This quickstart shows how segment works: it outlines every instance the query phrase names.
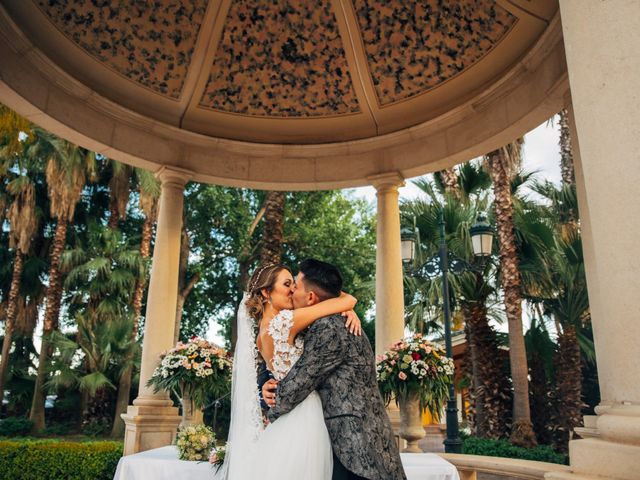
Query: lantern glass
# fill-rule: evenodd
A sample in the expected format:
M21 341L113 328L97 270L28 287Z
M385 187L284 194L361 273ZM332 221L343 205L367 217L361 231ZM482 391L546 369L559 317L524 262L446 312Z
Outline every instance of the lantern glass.
M484 257L490 256L492 252L493 234L492 228L484 217L479 217L475 225L474 224L470 230L473 250L475 256Z
M413 263L415 256L415 240L412 238L403 238L401 241L401 249L402 259L403 263Z

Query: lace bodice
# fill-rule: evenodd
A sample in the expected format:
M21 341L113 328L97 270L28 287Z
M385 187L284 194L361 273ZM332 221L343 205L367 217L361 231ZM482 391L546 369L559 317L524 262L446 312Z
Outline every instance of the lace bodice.
M303 353L304 342L301 336L297 336L294 341L294 345L289 345L288 340L293 323L293 310L282 310L275 316L270 321L267 331L272 338L274 343L273 357L271 361L271 370L276 380L280 380L284 378Z

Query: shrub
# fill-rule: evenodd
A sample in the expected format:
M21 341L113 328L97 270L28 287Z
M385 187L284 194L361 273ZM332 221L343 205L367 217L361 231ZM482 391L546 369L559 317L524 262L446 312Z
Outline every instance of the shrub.
M84 443L62 442L47 440L37 441L0 441L0 480L30 480L34 479L59 480L111 480L114 476L117 464L122 454L122 442L88 442Z
M0 436L21 436L29 434L34 423L28 419L19 417L10 417L0 421Z
M109 432L111 427L111 423L109 419L103 418L93 418L88 421L82 425L82 433L87 436L91 437L95 437L99 436L104 435Z
M492 456L545 462L561 464L568 464L568 456L554 451L552 447L548 445L539 445L533 448L525 448L516 446L505 440L497 440L474 437L469 437L464 440L462 453L466 454Z
M39 435L50 436L60 436L67 435L77 429L74 424L70 422L63 422L61 423L52 423L48 425L43 429L39 431Z

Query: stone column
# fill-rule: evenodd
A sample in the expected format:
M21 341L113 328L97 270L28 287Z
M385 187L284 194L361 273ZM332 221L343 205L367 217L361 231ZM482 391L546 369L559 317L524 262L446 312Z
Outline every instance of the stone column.
M606 1L560 0L560 4L571 94L570 115L583 243L602 402L597 409L597 419L587 438L570 442L570 456L573 478L590 478L598 476L626 479L638 478L640 467L640 364L638 352L640 341L640 283L639 279L640 257L637 252L640 241L640 221L638 216L640 168L640 96L637 91L640 84L640 31L637 20L640 16L640 2L631 0ZM556 474L547 474L547 478L559 478Z
M377 191L377 242L376 265L376 317L375 324L376 340L375 351L377 355L382 354L392 343L404 338L404 306L403 277L401 249L399 205L398 200L399 196L398 188L404 185L404 180L398 172L392 172L374 176L368 179Z
M163 167L156 174L162 185L148 294L143 343L139 390L138 396L122 417L126 426L125 434L124 455L135 453L171 444L175 437L176 430L181 419L167 392L153 393L153 389L146 385L158 363L160 353L173 346L175 316L177 301L178 275L183 208L183 198L184 188L189 178L189 173L179 169Z

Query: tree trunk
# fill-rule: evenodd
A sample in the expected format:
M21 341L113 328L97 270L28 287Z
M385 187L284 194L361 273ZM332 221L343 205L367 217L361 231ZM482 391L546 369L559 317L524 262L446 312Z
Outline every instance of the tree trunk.
M117 207L114 203L113 200L110 200L110 204L109 208L110 214L108 221L108 227L112 230L117 230L118 226L119 217L119 213Z
M503 150L497 150L490 153L487 157L494 190L497 229L499 244L500 269L509 334L509 351L513 388L513 421L510 439L512 443L525 447L531 447L537 444L531 421L528 384L528 369L522 323L522 314L521 281L517 253L513 219L513 209L510 180L506 167L506 161Z
M119 379L118 392L111 436L118 439L124 435L125 425L121 417L126 411L129 404L129 399L131 391L133 368L133 357L131 353L126 360L128 364ZM136 342L143 303L143 298L146 285L146 278L143 276L137 280L132 299L133 315L133 323L131 335L131 341ZM145 259L150 256L150 248L153 231L153 219L146 217L142 229L140 249L141 258Z
M531 354L531 363L530 372L531 380L530 384L531 394L531 402L532 422L536 436L540 443L545 444L549 444L550 440L549 435L550 417L549 413L550 409L550 403L549 399L552 388L545 371L544 361L540 354L534 350Z
M17 313L17 306L20 284L24 262L24 256L20 249L16 248L10 289L8 297L8 304L5 325L5 332L2 347L2 355L0 363L0 400L4 398L5 385L9 363L9 357Z
M439 171L440 176L446 192L451 194L455 196L456 198L460 198L460 189L458 181L458 176L453 166L450 168Z
M551 421L553 428L553 441L555 448L563 452L568 452L568 444L572 430L582 423L582 382L581 357L576 328L574 325L565 325L563 331L558 337L558 347L555 358L556 380L553 414Z
M260 261L262 265L280 263L282 256L283 233L284 225L284 215L285 193L277 191L268 191L265 203L265 209L264 218L265 222L260 257Z
M474 374L473 385L476 404L480 406L481 417L476 420L478 436L496 439L506 437L509 417L509 388L508 381L502 369L500 350L496 334L493 328L489 325L486 306L481 302L475 302L463 306L469 331L471 355L472 360L477 363L471 367Z
M190 240L186 228L183 223L181 238L180 252L179 271L179 279L177 301L176 310L174 320L174 344L176 344L179 338L184 305L188 296L200 278L199 274L195 274L187 281L188 260L190 255Z
M560 139L559 137L560 151L560 165L562 182L566 184L575 184L575 177L571 141L569 122L569 116L567 111L564 109L559 112Z
M50 256L49 285L47 291L45 317L44 315L42 341L30 415L30 419L33 423L32 431L36 433L45 426L44 406L45 398L44 386L47 368L53 351L53 347L48 340L51 333L58 328L59 315L62 293L62 281L60 269L60 257L66 243L66 237L68 222L63 219L58 219Z

